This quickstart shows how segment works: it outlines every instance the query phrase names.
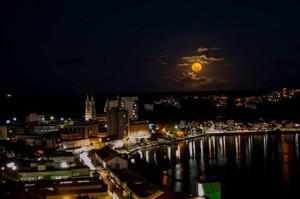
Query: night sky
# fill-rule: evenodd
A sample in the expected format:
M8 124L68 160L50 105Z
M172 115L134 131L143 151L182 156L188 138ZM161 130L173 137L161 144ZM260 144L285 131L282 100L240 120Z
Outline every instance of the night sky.
M289 88L300 88L300 22L299 1L278 0L268 1L260 0L244 1L148 0L86 1L78 0L51 0L47 1L33 0L6 0L0 4L1 19L0 60L1 65L0 94L71 93L187 91L258 89ZM201 71L193 71L191 65L196 62L202 64Z

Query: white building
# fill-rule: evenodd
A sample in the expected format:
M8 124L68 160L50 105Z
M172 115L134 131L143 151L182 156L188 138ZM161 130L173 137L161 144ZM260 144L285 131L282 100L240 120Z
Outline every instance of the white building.
M104 168L113 169L121 169L128 168L128 160L124 158L115 151L110 148L107 146L104 147L100 149L95 153L95 157L100 163Z

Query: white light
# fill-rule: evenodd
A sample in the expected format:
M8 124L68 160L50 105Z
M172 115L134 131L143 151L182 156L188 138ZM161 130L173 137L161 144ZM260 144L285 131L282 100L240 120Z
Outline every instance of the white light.
M10 122L10 120L6 120L6 124L9 124Z
M49 118L52 120L55 118L52 116Z
M14 116L13 121L16 121L18 119L15 117Z
M16 170L18 168L15 166L16 165L12 166L12 170Z
M146 151L146 161L149 162L149 151Z
M120 140L116 141L116 142L113 147L114 148L119 148L124 146L124 142Z
M61 165L62 168L68 168L69 167L67 163L66 162L62 162Z
M85 146L83 146L81 147L82 151L87 151L87 147Z
M198 183L198 196L203 197L201 196L205 196L204 195L203 185L200 183Z
M15 166L15 163L13 162L9 163L7 165L8 168L13 168L11 167Z

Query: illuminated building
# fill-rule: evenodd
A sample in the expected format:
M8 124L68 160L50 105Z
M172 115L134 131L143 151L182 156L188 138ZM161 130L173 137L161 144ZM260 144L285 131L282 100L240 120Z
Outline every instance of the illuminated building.
M8 133L9 129L8 131L8 126L0 126L0 140L8 140L9 138Z
M143 138L141 137L147 138L151 136L151 133L149 129L149 121L147 120L143 121L132 121L129 126L128 135L129 136L137 138Z
M63 132L68 134L75 133L82 134L82 138L99 137L105 137L107 133L103 132L99 133L99 128L100 128L104 125L102 122L92 121L83 121L81 122L75 122L74 124L70 125L65 125Z
M107 114L107 135L110 136L117 136L119 139L127 136L130 123L130 121L134 121L138 120L139 116L138 105L138 97L123 97L119 98L119 97L115 100L107 100L104 110Z
M113 107L108 110L107 111L107 136L116 136L120 139L124 138L128 133L129 120L128 115L128 110L120 109L117 107Z
M128 168L128 160L124 158L115 151L110 148L107 146L100 148L95 154L95 157L104 168L115 169L121 169Z
M227 120L227 130L233 130L235 126L234 120Z
M104 108L106 113L109 109L110 109L114 107L117 108L119 108L119 110L127 110L128 112L128 116L131 121L138 120L139 118L138 101L138 97L121 97L121 99L118 98L117 100L107 100L107 102L105 108Z
M85 120L87 121L92 120L96 120L96 113L95 102L93 97L92 95L90 100L88 94L85 102Z

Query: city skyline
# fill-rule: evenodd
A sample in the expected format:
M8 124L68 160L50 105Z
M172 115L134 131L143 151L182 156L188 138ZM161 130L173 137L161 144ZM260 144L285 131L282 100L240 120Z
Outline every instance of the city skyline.
M0 43L1 48L2 72L0 93L22 94L57 93L103 93L126 92L162 92L185 91L235 90L252 89L297 88L300 84L298 80L300 72L298 52L300 41L298 36L300 31L299 23L300 15L297 9L300 3L291 1L281 1L227 2L218 1L212 2L188 1L141 1L131 0L126 2L120 1L109 2L51 1L41 2L37 1L7 2L2 7L1 11L3 31ZM196 67L195 63L201 64Z

